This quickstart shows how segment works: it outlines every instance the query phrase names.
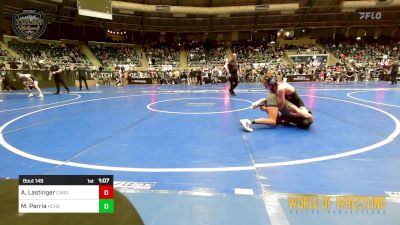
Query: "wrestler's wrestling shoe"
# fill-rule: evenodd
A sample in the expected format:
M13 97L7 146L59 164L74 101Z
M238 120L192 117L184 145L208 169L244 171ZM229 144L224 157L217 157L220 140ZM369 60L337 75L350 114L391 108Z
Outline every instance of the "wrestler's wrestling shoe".
M251 128L251 124L252 124L250 120L248 119L241 119L240 122L244 130L249 131L247 132L251 132L255 131Z
M44 97L43 94L39 94L38 96L39 98L43 98Z
M33 97L33 95L34 94L30 93L29 92L28 97Z

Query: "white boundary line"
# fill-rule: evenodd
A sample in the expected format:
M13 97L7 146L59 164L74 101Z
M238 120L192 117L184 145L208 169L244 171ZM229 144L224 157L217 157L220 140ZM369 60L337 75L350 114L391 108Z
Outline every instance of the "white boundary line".
M0 128L0 144L8 150L14 153L23 157L37 161L58 165L64 165L76 167L101 170L116 171L139 172L212 172L235 171L244 171L253 170L256 168L253 166L223 167L207 168L184 168L184 170L181 168L142 168L120 167L105 166L89 164L70 162L61 161L38 156L28 153L16 148L8 143L4 138L3 133L6 127L18 120L33 114L51 109L58 108L64 106L73 105L82 103L87 102L91 102L110 99L126 98L140 96L155 95L153 94L141 94L139 95L133 95L110 97L100 98L69 103L63 104L42 109L31 112L17 117L11 120L4 124Z
M0 95L27 95L28 93L27 94L26 90L22 90L18 91L15 91L17 92L12 91L5 93L7 92L0 92ZM55 92L47 91L43 91L41 92L45 95L48 94L52 94Z
M400 108L400 105L395 105L384 103L383 103L372 101L367 100L359 98L352 96L352 94L361 93L369 92L373 91L377 91L375 90L370 90L366 91L357 91L348 93L347 96L350 98L361 101L375 104L394 107Z
M280 204L278 196L274 194L263 194L262 198L269 218L272 225L289 225L288 219L287 218Z
M239 171L254 170L257 168L262 168L284 166L303 164L340 158L358 154L376 149L393 141L400 133L400 121L391 114L380 109L360 103L353 102L334 98L314 96L309 96L312 97L339 101L366 107L382 113L386 115L394 121L396 126L393 132L385 139L379 142L369 146L347 152L319 157L304 159L281 162L267 163L261 163L247 166L225 167L210 167L206 168L202 167L198 168L145 168L123 167L105 166L89 164L70 162L61 161L42 157L27 153L11 145L4 139L3 132L7 126L20 119L33 114L55 108L63 107L64 106L109 99L125 98L139 96L145 96L143 95L130 95L126 96L120 96L94 99L70 103L50 107L31 112L20 116L13 119L4 124L0 128L0 144L8 150L16 154L29 159L56 165L64 165L76 167L100 170L116 171L139 172L150 172L154 173L163 172L222 172Z
M400 89L400 88L311 88L305 89L297 86L296 90L300 90L331 91L370 91L368 90L375 91L399 91ZM218 89L206 89L190 90L184 89L186 90L178 89L174 90L170 89L172 90L158 90L146 91L142 91L140 92L147 93L216 93L227 92L226 90ZM237 89L234 91L239 93L254 92L263 92L267 94L268 92L265 88L263 89L248 89L244 88L242 89Z
M155 109L151 107L153 105L164 102L175 101L183 100L202 99L214 99L223 100L226 98L206 97L202 97L198 98L183 98L171 99L159 101L152 103L148 104L146 107L148 110L158 112L172 114L191 115L203 115L218 114L234 112L246 110L251 108L251 106L244 108L234 110L230 110L217 112L182 112L168 111ZM248 100L236 98L227 98L225 99L231 100L235 100L247 102L251 104L252 104L252 102Z
M11 109L7 110L1 110L0 113L5 112L16 111L25 109L36 108L46 106L53 105L61 103L64 103L76 100L81 98L81 95L77 94L69 94L71 95L75 95L78 96L72 99L68 100L67 100L51 103L39 105L27 107Z
M369 151L383 146L393 141L400 133L400 121L396 117L389 113L383 110L370 106L360 103L353 102L345 100L338 99L326 97L321 97L305 95L301 95L304 96L315 97L325 99L329 99L349 103L366 107L380 112L386 115L390 118L395 122L395 128L393 132L389 136L383 140L377 143L358 149L346 152L319 157L297 160L288 161L284 162L266 163L254 164L257 168L261 167L265 168L266 167L275 167L282 166L295 165L309 163L314 162L323 161L345 157L358 154Z
M396 88L310 88L308 89L296 88L296 90L308 90L325 91L362 91L366 90L379 91L385 91L396 90L400 90L400 89Z

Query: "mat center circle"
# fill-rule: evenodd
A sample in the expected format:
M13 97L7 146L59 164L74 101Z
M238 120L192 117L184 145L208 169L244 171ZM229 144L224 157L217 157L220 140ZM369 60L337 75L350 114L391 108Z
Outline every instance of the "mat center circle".
M156 112L175 114L191 115L208 114L215 114L228 113L250 109L252 102L248 100L237 98L233 98L225 97L221 98L213 97L202 97L200 98L181 98L171 99L159 101L154 102L147 105L147 109Z

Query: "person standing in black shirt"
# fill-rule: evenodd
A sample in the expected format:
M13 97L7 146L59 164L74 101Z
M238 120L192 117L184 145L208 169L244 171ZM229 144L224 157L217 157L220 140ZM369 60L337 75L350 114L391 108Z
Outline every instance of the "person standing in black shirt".
M189 72L189 84L193 84L194 82L194 78L196 77L196 73L194 69L190 69L192 70Z
M238 84L238 73L240 72L239 69L239 65L237 61L237 57L236 53L233 53L233 57L231 61L228 63L227 68L228 71L227 71L230 75L230 80L229 78L230 84L230 88L229 90L230 94L235 96L236 95L234 91Z
M12 87L6 72L6 68L4 63L0 63L0 92L1 90L5 90L9 91L15 88Z
M60 94L60 83L62 84L67 91L68 94L70 91L68 87L66 85L63 79L62 78L62 74L61 76L62 70L58 65L54 64L50 67L50 71L49 80L53 79L52 78L53 75L54 77L54 79L57 90L54 94ZM51 60L49 63L52 64Z
M85 67L83 66L81 66L79 67L77 73L78 71L79 86L79 90L82 90L82 81L83 81L85 85L87 90L89 90L87 83L86 77L87 75L87 71Z
M203 82L202 77L202 73L201 69L198 69L196 72L197 81L196 84L197 86L197 84L202 85Z
M397 77L399 65L397 60L392 64L391 73L391 83L392 85L397 84Z
M17 62L16 59L13 59L10 63L10 68L13 69L17 70L18 68Z

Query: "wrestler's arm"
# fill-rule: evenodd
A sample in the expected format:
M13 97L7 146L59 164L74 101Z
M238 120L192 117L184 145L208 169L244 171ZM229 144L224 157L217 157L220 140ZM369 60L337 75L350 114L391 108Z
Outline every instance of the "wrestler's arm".
M277 97L278 109L281 110L283 109L285 101L285 90L284 88L280 88L278 87L276 95L277 95Z

